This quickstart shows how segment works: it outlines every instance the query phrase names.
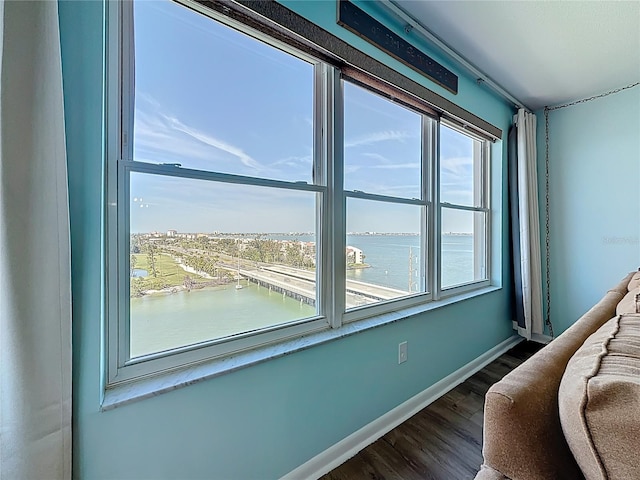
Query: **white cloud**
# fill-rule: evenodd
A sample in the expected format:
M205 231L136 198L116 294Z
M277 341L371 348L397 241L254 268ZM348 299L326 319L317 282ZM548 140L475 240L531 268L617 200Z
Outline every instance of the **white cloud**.
M361 153L362 156L367 157L381 162L377 164L367 164L365 168L378 169L387 169L391 170L404 169L414 169L420 167L420 162L398 163L394 163L386 157L378 153L372 152Z
M393 164L373 165L368 168L383 169L395 170L398 169L413 169L420 168L420 164L419 162L415 162L413 163Z
M360 155L371 158L385 164L389 164L392 162L391 161L382 155L378 153L371 152L367 152Z
M344 173L345 175L357 172L358 171L362 168L361 167L356 165L345 165L344 168Z
M236 157L246 166L257 170L261 170L261 165L240 148L232 145L198 130L187 126L174 117L162 115L170 124L174 130L181 132L200 142L228 153Z
M181 159L195 159L213 161L221 158L213 149L235 157L245 166L254 170L262 170L262 166L241 148L186 124L177 118L161 111L161 106L152 97L141 93L138 97L138 107L136 111L135 136L137 154L142 155L153 162L162 163L168 161L175 161L179 163Z
M445 173L448 173L456 177L465 175L464 176L468 175L472 166L472 157L451 157L449 158L443 158L440 163L441 170Z
M351 140L345 141L344 148L350 148L365 145L369 145L380 142L389 141L402 141L412 136L407 131L385 130L386 131L373 132L356 138Z
M312 164L312 156L310 153L309 155L297 156L292 156L286 157L274 162L269 166L273 167L276 166L283 165L291 167L298 167L302 165L305 166Z

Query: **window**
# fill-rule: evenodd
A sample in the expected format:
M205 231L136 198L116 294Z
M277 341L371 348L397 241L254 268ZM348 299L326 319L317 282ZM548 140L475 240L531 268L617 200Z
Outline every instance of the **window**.
M444 124L440 124L440 207L441 229L440 254L441 272L440 285L444 291L471 284L476 287L477 282L488 281L488 179L488 143L484 140L471 136Z
M429 175L424 167L432 162L433 142L432 128L437 121L393 102L355 84L344 81L344 180L346 203L347 251L359 254L348 257L346 275L346 303L347 311L360 307L428 292L427 271L427 236L430 201Z
M113 40L109 51L110 81L108 94L107 231L108 385L114 385L147 375L332 328L339 329L344 323L437 299L446 295L488 284L488 141L441 122L433 113L388 98L372 86L342 75L338 68L214 12L194 10L174 1L156 2L118 2L110 11Z

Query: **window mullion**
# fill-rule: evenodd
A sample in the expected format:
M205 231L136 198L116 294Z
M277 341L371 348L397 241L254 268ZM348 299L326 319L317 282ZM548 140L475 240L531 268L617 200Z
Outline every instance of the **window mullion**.
M134 22L133 1L126 1L120 3L112 10L121 11L122 21L119 25L121 30L120 35L121 42L119 55L122 66L122 77L117 79L120 84L122 108L120 112L121 116L121 129L120 131L121 139L119 147L119 157L128 160L133 159L133 145L135 102L135 59L134 36Z
M483 199L483 204L482 206L488 210L491 208L490 195L490 168L491 170L490 161L490 155L491 143L487 141L482 142L481 155L483 170L482 169Z
M473 150L472 154L473 164L474 205L480 207L485 207L485 192L484 171L485 173L484 163L483 146L484 142L474 141L473 144Z
M314 67L314 83L313 88L314 92L313 123L313 152L312 175L314 185L322 185L326 187L329 174L327 163L327 145L324 134L326 127L327 110L326 105L326 67L320 63L316 63ZM327 247L328 218L329 210L328 206L329 196L326 189L324 194L317 194L316 199L316 308L318 314L326 317L329 310L327 301L328 295L325 277L326 273L330 267L327 260L330 256Z
M432 157L430 162L431 172L430 180L431 192L431 197L433 201L432 217L430 225L431 229L430 236L431 244L430 253L432 257L431 272L432 295L433 300L439 300L441 296L441 277L440 272L442 267L441 256L441 222L440 185L440 120L431 122L432 149L431 147Z
M331 145L333 172L332 184L333 218L331 234L333 249L331 279L332 277L333 307L331 324L335 328L341 327L346 306L346 202L343 191L344 187L344 107L343 86L338 69L330 68L329 82L330 100L329 105L332 110L330 117L333 123L333 128L329 130L333 136Z
M484 279L488 279L489 265L490 260L489 256L490 248L489 236L490 228L489 200L488 196L489 192L488 175L489 168L488 141L474 143L474 157L477 156L479 165L478 172L479 177L478 184L481 189L479 196L481 201L481 205L485 210L483 222L476 218L474 220L474 229L480 230L479 226L484 228L481 231L483 235L478 235L479 238L474 246L475 251L483 252L483 255L477 256L474 262L474 271L479 272L479 276Z
M342 319L346 306L345 292L346 288L346 230L344 184L343 177L344 173L343 162L344 124L343 89L339 71L334 67L326 65L326 78L325 96L326 116L324 126L325 136L327 171L327 191L329 214L325 222L326 230L326 244L329 255L327 262L327 274L323 278L328 305L327 311L331 328L339 328L342 324Z
M474 205L481 206L486 212L486 188L485 175L486 171L485 164L484 148L485 142L473 141L473 173L474 195ZM487 248L487 231L486 227L487 223L487 215L483 214L481 219L478 214L474 214L473 222L474 240L474 252L484 252L484 255L474 255L474 277L486 278L486 272L487 260L486 256Z
M133 30L133 2L125 2L109 5L107 12L107 22L109 30L109 42L107 48L107 58L109 67L106 81L109 114L106 118L107 142L106 182L107 188L105 207L105 242L107 266L104 273L107 320L106 331L107 383L117 381L120 372L119 368L127 362L129 353L128 328L128 308L129 280L127 275L129 259L127 237L128 228L126 218L128 218L128 173L119 165L119 159L131 158L132 148L131 135L133 131L134 100L132 94L134 83L133 72L134 50L131 46Z
M491 236L492 228L491 210L492 206L491 197L491 153L491 143L488 141L484 141L483 144L482 155L483 153L482 161L484 170L483 177L484 182L483 191L484 204L483 205L487 210L485 222L485 277L487 280L491 280L491 264L492 260L491 256L492 248L492 240Z
M423 291L433 293L432 283L430 277L430 273L433 262L431 247L432 242L429 237L431 230L430 224L432 220L433 202L431 195L431 188L430 181L431 177L432 145L431 127L433 120L426 115L422 115L422 129L421 133L422 137L421 158L421 193L422 199L425 203L421 217L421 240L420 249L421 253L420 264L421 287Z
M119 345L118 354L118 363L120 367L125 365L130 359L130 302L127 301L130 294L130 281L129 270L130 248L130 224L128 220L130 217L130 177L131 171L124 164L120 164L118 170L118 208L119 212L118 217L118 235L117 242L119 253L117 257L117 267L120 299L118 308L120 321L118 331L118 341Z

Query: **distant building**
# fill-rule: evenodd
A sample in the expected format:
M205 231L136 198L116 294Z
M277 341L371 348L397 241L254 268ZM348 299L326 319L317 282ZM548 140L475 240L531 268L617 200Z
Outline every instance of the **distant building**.
M176 237L177 235L177 230L175 230L171 229L167 231L167 237Z
M364 263L364 256L362 250L355 247L347 246L346 250L347 258L347 263L354 264L360 264Z

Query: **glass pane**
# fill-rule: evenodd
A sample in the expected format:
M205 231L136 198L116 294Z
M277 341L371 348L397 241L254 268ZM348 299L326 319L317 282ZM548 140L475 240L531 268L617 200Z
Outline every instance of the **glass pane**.
M313 127L313 65L234 30L174 2L166 1L134 2L135 54L135 97L134 160L154 163L180 163L181 167L291 181L312 181Z
M315 211L317 193L241 185L131 173L130 254L130 320L131 358L278 325L315 315L316 255Z
M481 158L481 142L441 124L440 135L440 150L441 154L440 165L440 201L458 205L478 207L482 207L481 189L482 185L481 178L482 171Z
M479 212L442 208L441 267L441 285L443 289L467 283L486 279L486 216L485 212Z
M346 190L358 190L369 193L408 198L421 198L421 159L422 151L421 124L422 116L358 86L344 82L344 186Z
M421 259L421 222L423 207L348 198L347 203L347 246L346 299L347 309L401 297L414 293L425 291L424 270Z

